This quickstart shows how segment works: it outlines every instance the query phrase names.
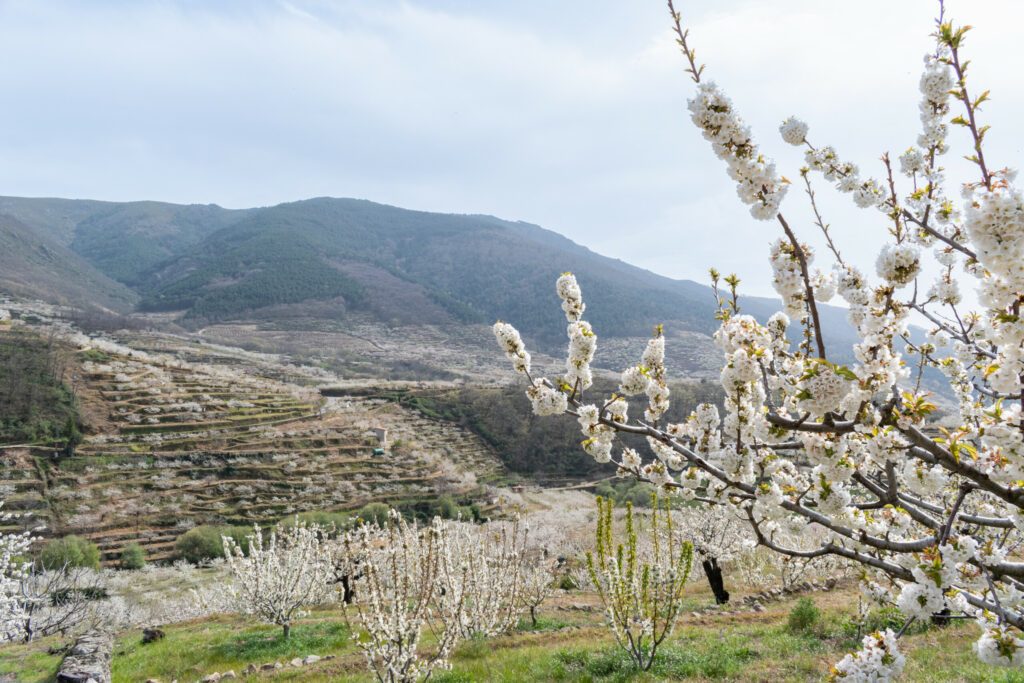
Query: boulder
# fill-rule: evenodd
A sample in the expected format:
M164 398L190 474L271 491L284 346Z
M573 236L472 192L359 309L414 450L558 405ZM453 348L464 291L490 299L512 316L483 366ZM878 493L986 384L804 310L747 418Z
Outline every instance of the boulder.
M142 633L142 644L148 644L163 639L165 636L165 632L158 628L145 628Z

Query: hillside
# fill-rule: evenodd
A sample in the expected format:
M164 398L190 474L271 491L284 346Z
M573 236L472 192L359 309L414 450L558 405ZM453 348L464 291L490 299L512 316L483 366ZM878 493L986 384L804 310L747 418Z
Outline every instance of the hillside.
M499 481L508 474L494 449L470 431L382 399L344 395L326 400L316 385L335 378L314 368L286 363L280 359L143 332L121 334L121 341L95 336L90 338L47 323L0 325L0 407L6 410L0 424L0 485L7 510L33 513L32 520L45 526L45 535L79 534L97 543L105 561L116 560L126 543L139 542L151 560L173 559L176 538L198 524L264 524L304 511L352 511L381 500L398 507L427 509L444 495L466 504L483 498L484 484ZM83 439L72 454L63 448L67 418L82 418ZM55 371L75 378L73 397L51 377ZM17 524L17 520L0 520L0 531ZM386 429L384 443L373 429Z
M362 200L319 198L264 208L233 211L214 206L188 206L151 202L118 203L45 199L0 198L0 213L91 265L92 271L62 269L70 276L53 283L52 269L38 268L26 276L35 291L60 296L59 285L87 290L97 285L95 272L125 285L140 298L139 311L174 312L183 326L194 329L226 321L256 320L291 329L322 329L325 324L375 323L386 326L451 326L488 324L499 318L512 321L530 338L550 351L562 344L564 321L553 292L553 282L562 271L575 272L588 300L588 318L604 338L643 336L658 322L675 331L709 335L715 328L713 297L707 285L667 278L598 254L540 226L479 215L441 214L407 210ZM850 337L842 309L823 307L830 337ZM745 310L763 318L778 308L772 299L744 298Z
M84 258L56 240L45 231L34 229L15 218L0 213L0 295L4 294L81 307L99 307L120 311L131 310L139 296L127 287L104 274Z

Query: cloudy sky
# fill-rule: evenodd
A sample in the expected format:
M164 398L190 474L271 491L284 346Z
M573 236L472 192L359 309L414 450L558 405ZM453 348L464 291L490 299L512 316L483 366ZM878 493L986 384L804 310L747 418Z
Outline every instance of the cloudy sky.
M685 102L691 91L660 0L362 0L79 1L0 0L0 194L258 206L315 196L359 197L410 208L459 213L484 213L538 223L599 251L672 277L702 279L709 265L741 273L753 293L768 293L767 243L776 236L776 225L754 222L737 200L720 163L686 117ZM777 137L778 122L794 112L809 122L814 143L829 144L873 174L885 149L897 154L913 142L918 127L916 84L937 4L929 0L863 0L853 4L816 0L679 0L699 55L751 124L763 148L795 179L801 156ZM992 88L993 99L984 112L994 165L1020 165L1024 129L1010 125L1024 109L1018 29L1024 22L1024 2L948 0L949 11L975 27L967 48L977 89ZM821 185L822 206L846 252L867 265L885 226L879 216L853 208ZM811 237L799 192L793 191L784 210ZM950 157L951 177L966 178L967 168ZM967 143L959 129L953 143Z

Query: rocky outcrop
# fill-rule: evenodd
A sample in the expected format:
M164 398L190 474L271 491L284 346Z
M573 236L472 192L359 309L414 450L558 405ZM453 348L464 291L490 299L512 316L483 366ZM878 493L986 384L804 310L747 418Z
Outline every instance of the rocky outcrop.
M78 638L65 657L56 677L57 683L111 683L111 664L113 644L113 635L103 631L89 631Z

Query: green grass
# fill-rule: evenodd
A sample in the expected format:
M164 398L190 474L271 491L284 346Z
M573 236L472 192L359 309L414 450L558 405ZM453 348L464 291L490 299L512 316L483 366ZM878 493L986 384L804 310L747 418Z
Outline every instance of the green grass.
M787 616L797 601L789 600L768 605L768 611L760 614L684 616L676 632L664 644L650 673L636 670L601 623L601 612L562 612L549 607L542 611L536 629L525 619L510 635L464 642L455 649L451 671L438 671L432 679L441 683L551 681L574 683L648 683L661 680L802 682L821 680L833 663L858 646L855 627L851 628L855 597L849 592L814 594L822 615L813 628L793 633L787 626ZM115 645L113 681L164 680L195 681L210 673L234 670L239 676L249 663L261 664L278 661L287 665L272 676L274 680L352 683L367 683L373 680L341 614L326 609L297 624L286 642L276 627L255 624L244 617L227 615L166 627L166 639L143 646L138 630L122 634ZM970 649L978 634L977 626L967 621L940 628L925 624L909 630L901 646L908 659L902 682L950 681L1024 683L1024 673L982 665ZM47 654L48 648L65 642L59 639L45 639L32 644L0 647L0 674L13 673L18 681L51 681L61 656ZM310 654L338 656L334 659L299 668L287 667L290 659ZM869 619L869 628L891 626L896 615L878 612ZM423 647L428 650L435 645L431 634L424 634Z
M321 655L342 653L350 646L349 627L342 621L321 621L301 623L294 626L287 641L282 638L280 628L271 626L240 627L236 619L226 616L165 629L166 638L144 646L137 631L120 638L115 646L112 675L114 681L136 681L154 678L165 680L195 680L209 673L233 670L238 674L250 663L260 664L278 661L286 663L293 658L314 654Z
M54 680L59 666L63 658L62 654L49 654L48 649L53 646L60 646L59 640L52 638L48 638L28 644L4 645L0 650L0 679L6 674L13 674L13 679L21 683L47 683Z

